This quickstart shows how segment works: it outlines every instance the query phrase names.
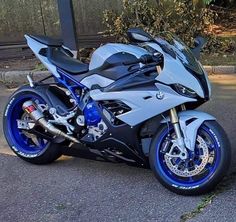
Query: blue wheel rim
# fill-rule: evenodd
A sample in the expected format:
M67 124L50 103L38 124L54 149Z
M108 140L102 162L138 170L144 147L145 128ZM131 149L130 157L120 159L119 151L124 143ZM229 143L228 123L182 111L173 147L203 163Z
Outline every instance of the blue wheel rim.
M210 152L214 152L214 159L212 163L213 164L207 164L202 173L193 177L186 178L178 176L171 171L166 164L164 159L164 155L161 151L161 146L162 144L165 140L169 133L168 129L167 129L162 133L156 146L156 164L161 173L165 179L175 186L184 187L196 187L204 183L212 177L220 163L220 155L221 155L219 143L217 141L211 130L206 126L202 125L199 130L198 132L203 133L208 136L212 143L208 148ZM172 130L174 129L170 129L170 131Z
M7 116L7 128L10 141L11 141L12 147L14 150L23 156L30 157L36 156L40 154L45 151L46 148L48 143L49 142L44 139L39 137L36 137L38 144L35 143L31 138L27 137L21 129L18 129L17 124L17 120L22 118L24 112L22 108L23 103L26 101L30 100L34 101L38 100L40 104L45 104L45 103L42 99L42 98L36 95L22 95L22 96L14 98L14 100L11 100L11 103L8 109Z

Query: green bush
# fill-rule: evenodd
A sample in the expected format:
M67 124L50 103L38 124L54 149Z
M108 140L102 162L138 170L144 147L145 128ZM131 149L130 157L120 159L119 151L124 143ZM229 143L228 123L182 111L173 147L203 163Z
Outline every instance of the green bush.
M211 34L210 29L218 15L209 9L204 7L197 7L192 1L184 0L167 0L163 1L143 0L123 0L122 3L123 10L120 12L105 10L104 15L103 22L106 28L105 35L110 35L115 37L117 41L126 42L126 31L131 27L140 27L154 36L158 36L159 33L165 31L169 31L180 37L187 45L192 46L194 41L194 38L199 35L207 37L208 41L206 48L206 52L212 52L219 51L219 47L223 51L231 50L234 44L220 41Z

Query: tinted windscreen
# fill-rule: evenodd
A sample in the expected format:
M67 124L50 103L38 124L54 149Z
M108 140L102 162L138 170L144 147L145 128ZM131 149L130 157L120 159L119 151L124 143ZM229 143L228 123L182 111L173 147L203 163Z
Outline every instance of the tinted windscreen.
M160 34L160 37L156 38L156 39L160 45L161 45L164 52L169 54L170 55L174 58L176 58L177 57L183 64L187 69L191 69L193 71L198 74L203 74L203 71L199 63L194 56L189 47L185 44L176 36L171 33L167 32L164 32Z

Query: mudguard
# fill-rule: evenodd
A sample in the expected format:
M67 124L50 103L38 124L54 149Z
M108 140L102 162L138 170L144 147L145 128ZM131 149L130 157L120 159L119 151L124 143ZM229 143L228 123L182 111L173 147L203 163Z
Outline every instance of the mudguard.
M203 123L204 121L215 120L217 119L211 115L200 111L191 110L189 111L183 111L178 113L180 126L184 136L184 139L186 147L192 151L194 151L196 142L197 132L199 128ZM169 117L161 121L161 123L165 123L170 122L170 118Z
M56 91L52 89L55 88L49 84L47 85L48 84L44 85L40 85L33 87L33 88L28 85L24 85L17 90L14 94L22 92L31 92L37 94L46 101L49 107L53 107L57 108L57 111L59 115L65 115L68 111L69 108L67 107L69 102L66 103L66 101L69 101L67 96L66 95L64 91L59 88L56 88Z

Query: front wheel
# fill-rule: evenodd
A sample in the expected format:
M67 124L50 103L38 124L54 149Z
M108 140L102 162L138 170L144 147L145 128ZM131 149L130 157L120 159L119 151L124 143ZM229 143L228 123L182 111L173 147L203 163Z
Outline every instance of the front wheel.
M229 141L222 127L215 121L207 121L202 124L198 130L195 149L194 152L188 151L188 157L185 161L177 157L172 157L167 153L170 149L175 153L175 149L172 142L171 142L175 137L174 129L165 125L164 124L157 134L153 139L150 150L150 155L149 157L150 165L157 179L167 188L176 193L184 195L199 195L210 191L219 183L226 174L230 165L231 148L230 147Z

